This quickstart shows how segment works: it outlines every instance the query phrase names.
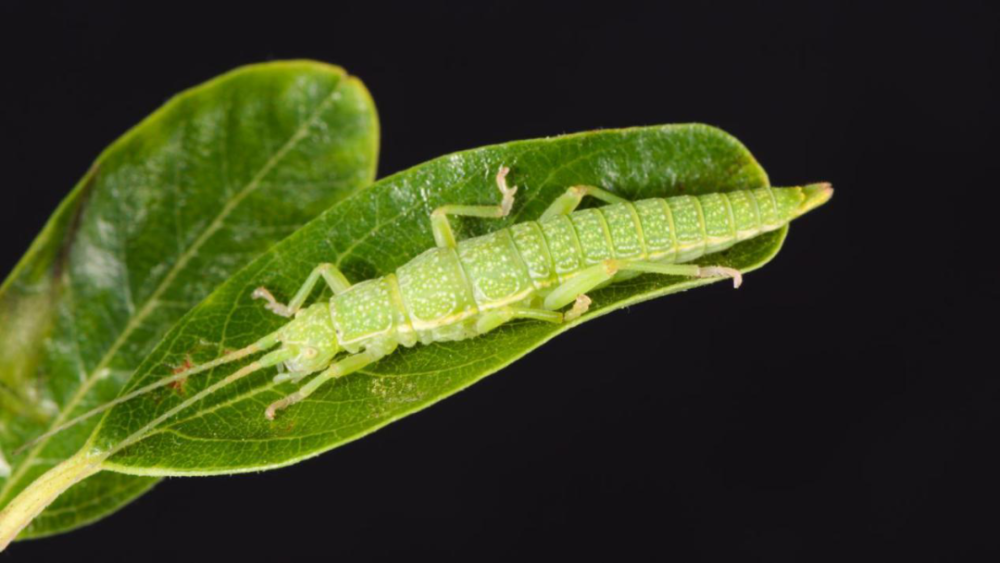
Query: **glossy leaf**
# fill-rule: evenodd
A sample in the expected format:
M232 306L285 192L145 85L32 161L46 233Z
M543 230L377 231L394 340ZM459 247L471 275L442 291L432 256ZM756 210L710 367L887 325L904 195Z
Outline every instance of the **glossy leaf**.
M510 181L520 187L512 216L504 220L457 219L459 237L479 234L538 216L552 200L574 184L599 185L629 199L754 188L768 184L767 177L752 156L732 137L708 126L690 125L603 131L493 146L443 157L382 180L338 204L275 247L226 282L179 323L149 357L129 385L132 389L171 373L171 368L190 356L197 363L212 359L227 349L241 347L276 329L284 321L250 299L254 288L267 285L281 297L291 296L315 264L332 260L354 281L388 273L434 244L428 219L433 208L448 203L492 204L499 198L493 178L501 164L511 167ZM594 303L590 313L567 326L528 321L512 323L477 339L403 349L365 370L323 387L307 401L281 413L273 423L262 416L265 406L295 389L291 384L273 384L274 370L259 372L205 398L138 436L142 439L116 452L104 462L105 469L144 475L203 475L257 470L290 464L355 439L452 394L507 365L563 331L624 306L711 282L704 280L645 276L592 293ZM187 380L184 390L163 388L109 410L91 444L106 452L197 392L236 369L233 364ZM735 246L722 255L712 255L710 262L751 270L764 264L778 252L786 231L782 229Z
M302 60L244 67L180 94L109 147L61 205L0 290L0 507L50 467L77 452L98 421L89 421L13 457L11 451L66 419L114 398L136 368L174 324L186 312L242 266L326 208L374 180L379 129L373 104L362 84L337 67ZM70 489L33 522L20 537L43 536L71 529L112 512L152 486L157 480L103 472Z

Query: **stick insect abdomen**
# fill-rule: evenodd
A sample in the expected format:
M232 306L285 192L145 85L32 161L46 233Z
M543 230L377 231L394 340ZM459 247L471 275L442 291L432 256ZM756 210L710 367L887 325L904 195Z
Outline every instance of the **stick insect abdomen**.
M548 245L542 230L537 221L529 221L517 224L510 227L510 234L522 263L523 263L532 283L536 289L541 289L549 286L556 281L556 276L553 262Z
M753 190L713 193L696 196L679 196L638 201L632 204L638 218L638 227L649 259L670 263L682 263L694 260L704 255L724 251L739 242L781 227L796 216L805 197L800 188L767 188Z
M579 272L585 264L580 239L569 215L561 215L538 221L552 264L552 269L555 280L562 281L568 277Z
M471 288L475 302L480 313L529 299L537 289L530 274L525 261L515 244L510 229L502 229L493 233L460 242L456 249L459 261Z
M728 248L738 242L783 225L799 213L804 197L801 188L763 188L755 190L653 199L607 205L522 223L479 237L462 240L454 247L433 247L399 268L395 274L358 283L331 299L330 308L341 346L354 354L375 342L382 348L469 338L481 333L476 324L485 313L511 306L535 306L556 286L596 265L612 260L681 263ZM622 271L610 282L629 278L639 272Z

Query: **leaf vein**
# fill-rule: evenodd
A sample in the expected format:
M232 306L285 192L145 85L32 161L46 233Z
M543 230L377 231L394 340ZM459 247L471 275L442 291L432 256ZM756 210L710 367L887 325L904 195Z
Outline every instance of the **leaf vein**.
M337 93L343 82L338 82L326 97L300 125L289 138L265 163L237 195L230 199L216 217L188 249L180 257L144 304L139 313L131 318L115 341L78 389L45 431L49 430L63 423L74 409L89 392L99 378L97 376L110 362L132 334L156 308L158 299L170 287L177 276L198 253L200 249L223 225L225 220L239 204L255 191L263 179L306 135L325 110L336 98ZM42 451L49 442L50 438L46 438L31 448L22 462L0 490L0 504L4 503L24 475L32 460Z

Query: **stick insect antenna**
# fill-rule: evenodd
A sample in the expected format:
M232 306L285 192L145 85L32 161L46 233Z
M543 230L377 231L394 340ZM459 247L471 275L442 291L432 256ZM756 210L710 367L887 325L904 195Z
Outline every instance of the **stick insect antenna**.
M244 348L226 354L216 359L168 376L129 392L113 400L67 421L32 439L14 451L14 455L18 455L26 449L56 434L117 405L154 390L185 379L193 375L207 371L224 364L234 362L253 354L274 347L279 341L275 332Z

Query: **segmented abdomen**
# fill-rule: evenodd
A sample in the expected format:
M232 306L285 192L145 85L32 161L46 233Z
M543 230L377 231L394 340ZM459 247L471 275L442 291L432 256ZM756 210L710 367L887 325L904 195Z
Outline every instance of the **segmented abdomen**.
M786 189L761 188L754 190L738 191L642 200L632 203L615 204L583 210L537 222L522 223L511 227L511 235L533 281L539 286L546 286L563 279L590 265L609 259L625 259L685 262L729 248L738 242L784 225L804 198L798 188Z
M457 248L443 247L431 248L399 268L395 274L360 283L330 300L340 344L352 352L374 338L390 339L408 346L416 343L462 339L475 334L475 318L487 311L531 299L583 269L609 259L624 259L684 262L721 249L783 225L794 216L804 198L800 188L762 188L756 190L651 199L586 209L540 221L529 221L479 237L459 241Z

